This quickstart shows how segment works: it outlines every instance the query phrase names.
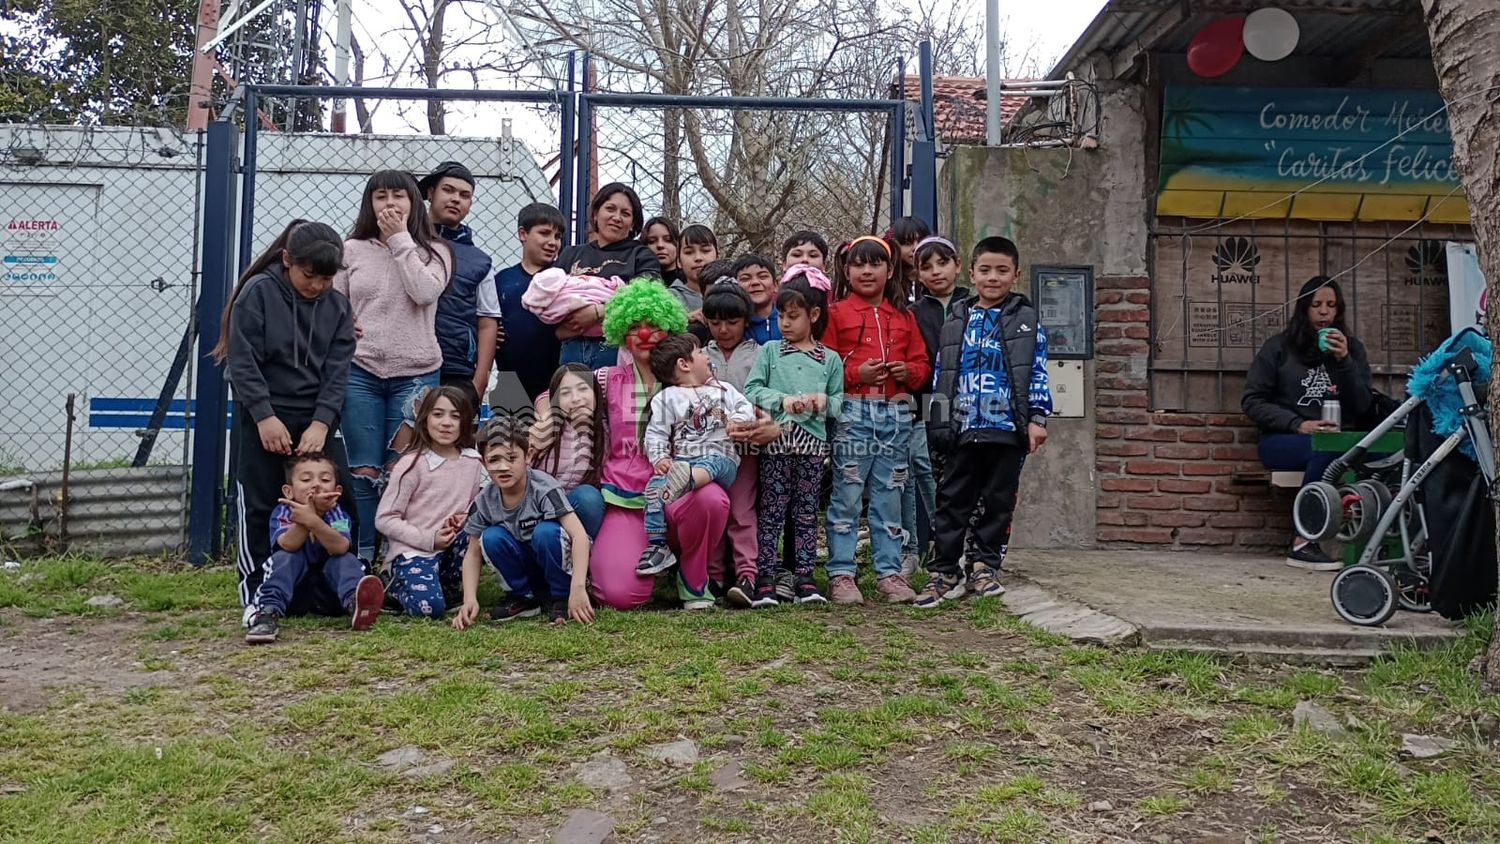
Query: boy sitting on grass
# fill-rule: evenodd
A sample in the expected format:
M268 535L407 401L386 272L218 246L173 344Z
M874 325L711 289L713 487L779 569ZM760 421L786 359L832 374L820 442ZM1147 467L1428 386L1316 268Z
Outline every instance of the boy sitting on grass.
M498 569L511 591L507 601L488 613L493 620L504 621L538 615L545 604L552 624L563 624L570 618L581 623L592 623L594 616L587 589L590 540L558 480L528 465L529 425L518 417L507 415L492 418L479 432L476 443L492 483L482 489L472 505L463 529L471 540L464 558L462 575L463 603L451 625L460 631L474 625L479 613L477 594L482 561Z
M351 551L350 519L337 503L342 493L333 461L319 452L293 456L287 465L287 476L278 505L270 518L272 554L263 567L265 576L254 598L255 612L245 637L246 644L268 644L277 641L280 619L289 615L314 614L335 616L350 614L354 631L367 629L377 621L384 599L384 588L379 578L367 573L362 562Z

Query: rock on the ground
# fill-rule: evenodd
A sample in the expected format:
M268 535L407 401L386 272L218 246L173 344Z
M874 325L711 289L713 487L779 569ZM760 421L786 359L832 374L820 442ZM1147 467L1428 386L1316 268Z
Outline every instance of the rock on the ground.
M580 768L576 776L577 781L589 788L611 790L623 789L631 785L633 781L624 762L607 751L600 751L588 759Z
M117 609L122 607L126 604L122 599L114 595L107 594L93 596L86 601L87 606L94 608L105 609Z
M1458 742L1448 739L1407 733L1402 735L1402 741L1401 754L1407 758L1418 759L1425 759L1435 757L1450 751L1458 746Z
M738 761L731 760L729 763L713 771L710 777L710 781L717 790L723 792L730 792L740 790L750 786L751 782L744 777L742 767Z
M574 811L563 824L553 833L552 840L556 844L600 844L612 835L615 823L614 819L608 815L591 809L581 808Z
M420 805L416 805L403 814L403 818L411 819L421 817L427 815L429 810Z
M1331 736L1341 736L1346 732L1343 726L1334 715L1321 707L1307 701L1299 701L1293 711L1293 727L1300 727L1305 726L1312 731Z
M695 764L699 758L698 750L695 743L687 739L680 739L675 741L652 745L641 750L648 757L672 766L686 767Z
M457 763L452 760L443 760L429 764L402 770L400 776L407 779L416 779L429 776L436 776L446 774L452 770Z
M1109 801L1102 800L1089 803L1086 807L1088 811L1096 813L1106 813L1114 810L1112 805Z
M394 771L401 771L416 765L423 760L423 752L415 746L407 745L387 751L376 758L376 765Z

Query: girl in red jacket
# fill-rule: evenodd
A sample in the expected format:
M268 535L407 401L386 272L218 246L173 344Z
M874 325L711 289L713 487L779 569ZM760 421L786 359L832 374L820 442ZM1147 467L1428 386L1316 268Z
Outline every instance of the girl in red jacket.
M858 520L865 491L869 494L870 535L879 592L890 602L909 602L916 596L901 571L901 554L905 539L902 521L902 492L909 479L908 457L913 418L913 391L925 385L932 374L929 357L916 321L905 303L895 265L898 250L885 239L869 236L855 239L840 266L841 286L849 296L833 305L823 342L844 360L845 400L832 445L833 493L827 518L830 593L834 603L862 603L863 597L854 581Z

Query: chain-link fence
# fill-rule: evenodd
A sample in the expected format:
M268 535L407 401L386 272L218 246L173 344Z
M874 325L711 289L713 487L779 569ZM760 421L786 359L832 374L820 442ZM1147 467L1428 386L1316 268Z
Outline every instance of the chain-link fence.
M0 361L0 544L7 553L34 553L67 549L112 554L170 551L182 546L185 524L192 315L197 292L203 143L199 133L186 134L163 117L144 126L52 126L22 121L0 124Z
M905 106L898 101L802 100L800 109L768 99L761 106L736 109L713 105L729 101L717 98L678 107L664 104L673 98L602 94L589 96L593 139L588 177L591 188L616 180L635 186L649 217L657 213L679 222L707 224L716 234L722 256L753 252L775 258L783 238L797 229L820 231L831 242L884 229L892 217L892 198L900 193L899 163L906 140L892 116Z

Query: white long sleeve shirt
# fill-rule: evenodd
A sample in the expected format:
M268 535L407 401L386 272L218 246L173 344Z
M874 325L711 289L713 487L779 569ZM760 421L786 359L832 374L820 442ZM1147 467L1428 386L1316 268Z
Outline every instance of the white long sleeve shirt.
M733 443L728 434L729 422L748 423L755 421L754 408L746 397L731 384L715 379L704 385L695 387L673 386L665 387L651 400L650 417L644 436L644 446L648 460L654 463L665 457L688 459L713 454L722 455L738 463Z

